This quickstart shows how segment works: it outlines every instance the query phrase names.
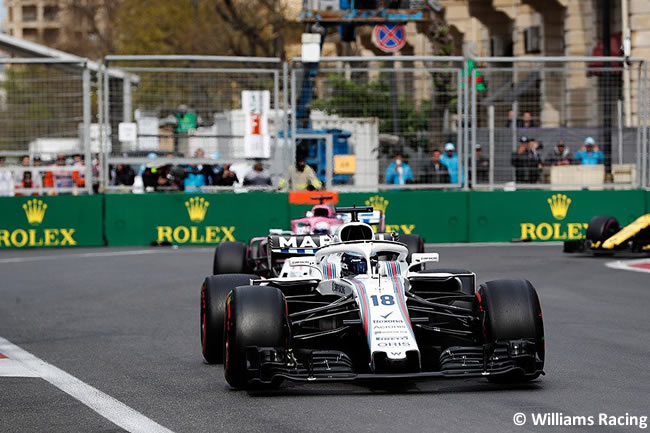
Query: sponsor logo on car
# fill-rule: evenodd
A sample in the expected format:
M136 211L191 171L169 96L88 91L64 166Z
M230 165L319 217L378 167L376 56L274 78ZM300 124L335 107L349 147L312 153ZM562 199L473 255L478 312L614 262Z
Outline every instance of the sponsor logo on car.
M562 222L567 216L572 202L571 198L564 194L555 194L546 199L552 216L556 221L537 224L525 222L520 224L521 234L521 239L526 240L578 240L584 238L584 231L587 227L588 223L576 222Z
M214 244L226 241L236 241L234 233L237 227L232 226L202 225L206 218L211 203L203 197L192 197L184 202L190 222L195 223L188 226L180 225L175 227L169 226L157 226L157 243L167 242L173 244Z
M78 243L74 238L75 228L39 228L45 219L48 207L47 203L40 199L29 199L22 206L27 222L33 228L25 229L20 228L12 231L4 229L0 229L0 246L20 248L25 247L52 246L74 246Z

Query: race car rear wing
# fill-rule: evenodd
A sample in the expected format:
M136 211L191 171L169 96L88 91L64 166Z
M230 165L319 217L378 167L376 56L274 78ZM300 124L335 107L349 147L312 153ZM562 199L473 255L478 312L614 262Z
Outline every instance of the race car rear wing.
M332 241L332 237L328 235L272 235L268 237L268 247L269 255L274 255L281 254L286 256L307 255L311 255L315 254L317 249L328 244Z

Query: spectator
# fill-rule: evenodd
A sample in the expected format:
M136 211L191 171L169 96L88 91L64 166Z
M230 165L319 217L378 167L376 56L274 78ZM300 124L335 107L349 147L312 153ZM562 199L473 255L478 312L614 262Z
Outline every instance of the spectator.
M565 145L564 141L560 140L553 150L550 152L545 161L545 164L555 166L566 165L570 165L574 162L570 151Z
M529 141L528 162L529 168L529 183L538 183L540 180L543 165L542 162L542 158L538 150L541 146L535 138L530 138Z
M120 186L133 186L135 178L135 173L133 169L130 165L122 164L118 164L116 168L115 173L114 184Z
M407 183L412 183L414 179L412 171L409 165L403 162L401 153L396 153L391 164L387 167L386 174L386 183L396 185L403 185Z
M201 164L197 165L198 170L203 176L205 185L217 185L219 181L220 173L219 167L215 165ZM203 159L205 156L204 150L202 148L198 148L195 152L194 157Z
M58 154L56 158L55 166L62 168L59 170L54 170L53 175L54 186L57 188L72 188L74 184L73 172L63 169L66 165L66 156L63 154Z
M14 189L14 179L12 173L9 169L5 168L5 157L0 155L0 196L13 196L15 192Z
M480 144L477 144L475 150L475 159L477 163L476 172L477 179L477 183L485 184L489 182L489 159L482 155L482 148ZM472 169L472 161L470 158L469 163L469 172L471 177Z
M527 111L523 113L523 118L521 122L521 127L526 128L531 128L535 127L534 121L533 121L531 113Z
M224 164L222 174L219 180L219 186L233 186L234 183L238 183L239 181L236 173L230 169L231 165L229 164Z
M462 173L462 167L459 162L459 159L455 151L455 147L453 143L449 142L445 144L444 149L446 153L441 157L441 162L446 165L449 172L450 183L454 184L458 183L459 177L459 169ZM464 181L464 173L461 177L461 182Z
M72 172L74 183L77 187L83 188L85 185L85 173L82 171L75 171ZM84 166L84 160L81 154L74 154L73 157L73 166L82 167Z
M529 172L530 174L529 165L529 139L525 136L521 136L519 142L517 151L512 154L511 163L515 168L515 179L517 183L529 183L530 179Z
M187 168L185 175L184 182L184 190L187 192L193 192L200 191L202 187L206 185L206 180L204 175L201 171L197 165L192 165Z
M307 164L304 158L299 158L294 166L289 166L288 173L288 187L292 190L316 190L321 188L322 184L312 167ZM282 181L281 186L282 188Z
M508 120L506 125L509 129L510 128L513 126L514 117L514 113L511 109L508 113ZM522 121L519 118L516 122L516 126L519 127L523 126L522 125Z
M44 188L54 188L54 179L53 172L50 170L42 172L42 184ZM35 161L35 165L38 166L42 166L40 159L39 161ZM43 157L46 161L50 161L49 156L43 156ZM49 166L53 165L50 163L51 164L46 164Z
M243 182L243 186L272 186L271 178L268 172L264 170L264 166L261 161L257 161L253 167L253 170L246 175Z
M587 137L584 142L584 145L579 152L576 152L575 157L576 161L583 165L595 165L604 163L604 154L598 148L595 144L595 140L591 137Z
M442 154L439 149L433 149L432 154L431 161L425 165L422 169L419 180L419 183L428 184L446 184L450 183L450 178L448 169L446 165L442 163L441 158Z

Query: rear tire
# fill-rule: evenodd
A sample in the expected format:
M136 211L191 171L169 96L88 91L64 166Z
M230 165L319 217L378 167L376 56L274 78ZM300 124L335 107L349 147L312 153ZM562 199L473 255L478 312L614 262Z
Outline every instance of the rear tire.
M409 252L406 261L410 263L412 254L415 253L424 253L424 242L421 236L417 235L405 234L399 234L399 241L407 246Z
M215 249L213 264L213 275L226 274L232 274L245 273L249 272L248 267L248 249L247 245L241 242L221 242Z
M535 341L537 355L541 361L541 364L537 363L534 370L541 370L544 364L545 350L543 321L541 308L536 290L528 280L496 280L487 282L480 286L479 291L482 306L485 312L485 323L486 343L492 343L501 341L526 339ZM488 381L499 383L507 383L526 382L537 378L540 374L527 374L523 371L518 369L505 374L489 376Z
M248 388L248 383L246 352L247 348L252 346L263 347L287 347L289 334L286 317L286 302L284 296L280 290L276 288L263 286L241 286L232 290L227 299L229 306L226 312L225 325L225 360L224 371L225 379L232 388L237 389Z
M223 332L225 309L225 301L228 294L234 287L250 284L250 280L258 277L254 275L227 274L207 277L204 281L201 288L201 307L200 311L201 329L201 344L203 357L208 364L219 364L223 362Z

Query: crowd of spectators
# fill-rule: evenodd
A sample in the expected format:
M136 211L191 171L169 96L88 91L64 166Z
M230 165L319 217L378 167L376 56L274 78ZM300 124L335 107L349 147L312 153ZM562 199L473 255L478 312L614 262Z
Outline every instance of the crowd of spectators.
M604 163L604 154L597 146L595 140L591 137L586 138L580 150L573 155L563 140L559 140L555 147L543 158L540 152L543 148L542 144L533 138L521 136L519 140L519 145L517 151L512 154L511 162L515 169L515 180L519 183L539 183L543 167L548 166L581 165L595 165Z
M433 149L429 157L413 168L406 162L401 153L397 153L393 155L393 159L387 168L385 176L386 184L397 185L412 184L416 183L421 184L458 184L459 180L463 182L465 178L464 171L453 143L449 142L444 145L444 153L438 148ZM477 177L480 182L487 181L489 166L489 161L480 154L480 145L477 145Z
M23 190L35 189L32 194L36 195L42 192L51 195L63 193L70 193L74 190L80 191L85 188L86 184L83 155L79 154L70 155L62 154L57 154L55 158L25 155L19 158L16 163L8 164L5 156L0 156L0 196L9 196L31 194ZM94 161L92 170L97 173L97 167ZM78 171L63 167L79 167ZM55 191L60 189L66 189L62 191Z
M511 162L515 169L515 179L517 183L540 183L542 170L544 166L582 165L595 165L604 163L604 154L599 149L595 141L592 137L587 137L584 142L580 150L573 155L563 140L559 140L555 147L543 158L540 152L543 148L543 145L535 139L524 136L520 136L519 143L517 151L512 154Z

